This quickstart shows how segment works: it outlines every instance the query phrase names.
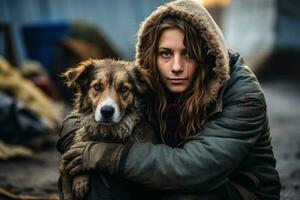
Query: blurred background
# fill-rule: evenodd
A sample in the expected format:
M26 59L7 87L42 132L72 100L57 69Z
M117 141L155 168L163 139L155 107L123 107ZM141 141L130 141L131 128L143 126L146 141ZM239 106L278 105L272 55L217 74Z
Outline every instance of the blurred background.
M133 60L135 52L136 34L140 23L158 6L168 1L165 0L46 0L0 0L0 199L21 199L28 198L57 199L57 188L56 183L58 176L57 166L59 161L59 156L55 149L55 143L58 137L59 128L64 117L70 110L72 92L64 86L62 79L59 75L68 68L87 58L111 58ZM300 0L199 0L208 10L221 28L223 32L229 48L240 53L257 76L263 87L267 101L274 151L282 183L281 199L299 199L300 161L300 97L299 83L300 71Z

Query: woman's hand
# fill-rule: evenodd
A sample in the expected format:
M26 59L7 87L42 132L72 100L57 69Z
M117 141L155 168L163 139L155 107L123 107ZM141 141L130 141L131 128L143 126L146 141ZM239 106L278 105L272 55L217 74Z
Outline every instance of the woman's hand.
M96 170L98 169L104 172L109 172L113 174L114 167L118 159L118 154L121 150L123 146L122 144L105 143L91 142L80 142L71 146L67 152L63 154L62 158L66 166L66 170L69 174L73 176L81 172L85 171Z
M66 164L66 169L69 174L74 175L75 175L83 171L87 171L95 169L98 162L100 162L104 150L106 145L105 143L87 142L80 142L71 146L69 150L65 153L63 154L62 158L63 160Z

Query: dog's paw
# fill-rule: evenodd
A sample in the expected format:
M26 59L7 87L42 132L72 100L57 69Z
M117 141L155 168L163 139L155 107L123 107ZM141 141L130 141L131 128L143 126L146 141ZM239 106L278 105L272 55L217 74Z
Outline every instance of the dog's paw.
M73 178L73 184L72 189L76 200L77 199L83 199L85 197L89 190L89 176L87 175L79 175Z

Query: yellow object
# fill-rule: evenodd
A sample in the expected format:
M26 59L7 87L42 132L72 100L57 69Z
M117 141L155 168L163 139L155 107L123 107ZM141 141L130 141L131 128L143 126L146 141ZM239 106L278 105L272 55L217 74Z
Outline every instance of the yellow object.
M29 109L38 115L45 126L46 130L51 131L55 131L59 127L62 120L62 113L60 109L38 88L30 81L22 77L20 72L14 68L2 57L0 57L0 91L3 91L9 94L16 99L21 102Z
M206 7L213 7L217 6L224 7L228 6L230 4L230 0L198 0Z
M0 160L7 160L14 157L31 157L33 156L33 152L29 149L22 146L16 145L11 145L3 143L0 139Z

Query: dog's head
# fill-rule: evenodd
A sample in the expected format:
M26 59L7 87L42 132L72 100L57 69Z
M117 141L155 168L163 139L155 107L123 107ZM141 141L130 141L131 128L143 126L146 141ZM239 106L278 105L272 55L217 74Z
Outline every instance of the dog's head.
M105 125L114 124L120 122L125 114L129 112L138 112L139 102L138 98L145 93L150 83L149 78L149 73L143 69L136 67L133 62L118 61L109 59L98 60L94 59L91 59L81 63L76 68L71 68L63 74L67 81L66 82L68 86L75 89L75 107L80 113L87 114L93 114L95 121Z

